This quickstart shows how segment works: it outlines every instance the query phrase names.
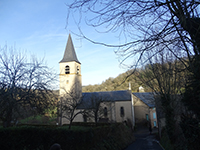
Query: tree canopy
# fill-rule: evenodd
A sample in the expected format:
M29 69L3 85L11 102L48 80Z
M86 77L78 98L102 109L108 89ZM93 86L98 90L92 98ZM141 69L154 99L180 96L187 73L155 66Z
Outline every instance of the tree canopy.
M128 90L130 85L132 92L137 92L140 85L144 87L146 92L150 91L150 88L144 84L139 80L138 80L137 76L133 75L127 78L127 76L132 70L129 71L125 72L126 73L119 74L116 78L110 77L104 81L100 84L90 85L85 86L82 88L83 92L89 92L106 91L111 91L124 90Z

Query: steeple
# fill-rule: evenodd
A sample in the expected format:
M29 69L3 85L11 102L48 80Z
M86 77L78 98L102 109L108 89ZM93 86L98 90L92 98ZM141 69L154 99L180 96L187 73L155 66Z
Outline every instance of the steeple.
M67 44L65 50L65 52L63 58L60 62L60 63L65 62L70 62L74 61L80 64L81 64L78 60L76 55L73 43L71 37L70 33L68 39Z
M78 61L73 44L70 33L68 39L67 44L65 50L64 55L62 59L59 63L60 72L59 76L60 88L60 96L66 94L66 91L69 91L75 88L76 91L82 91L82 84L81 67L81 63ZM73 86L77 85L76 86L76 87Z

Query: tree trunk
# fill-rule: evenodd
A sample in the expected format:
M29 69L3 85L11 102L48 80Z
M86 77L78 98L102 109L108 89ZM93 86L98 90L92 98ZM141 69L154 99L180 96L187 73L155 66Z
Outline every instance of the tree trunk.
M6 119L3 121L3 126L4 128L11 127L12 116L12 112L9 112L7 115Z
M70 121L68 129L70 130L71 128L72 122L71 118Z
M172 144L174 144L176 140L175 137L174 132L175 134L174 130L175 132L175 123L174 116L175 118L174 111L174 110L171 105L172 105L172 100L170 96L171 95L166 95L161 97L162 105L164 109L165 116L166 130L168 136Z

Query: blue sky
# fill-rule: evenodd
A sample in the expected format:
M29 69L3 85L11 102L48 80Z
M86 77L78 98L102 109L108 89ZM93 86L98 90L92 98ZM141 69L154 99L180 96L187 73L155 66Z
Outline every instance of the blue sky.
M110 77L115 77L121 73L126 71L127 68L120 67L119 62L117 56L114 52L115 49L93 44L83 39L81 39L73 34L79 32L74 21L71 16L66 27L67 9L65 4L69 0L13 0L0 0L0 46L3 47L6 43L8 47L14 46L19 50L26 50L28 54L32 54L39 58L45 58L47 65L55 70L58 75L59 73L59 64L58 62L62 59L64 52L69 32L71 34L72 38L76 51L77 56L82 65L82 79L83 85L95 84L99 84L103 81ZM89 37L96 41L100 41L110 43L116 43L116 39L110 38L114 35L104 34L98 34L95 30L90 27L83 24L82 28L84 32Z

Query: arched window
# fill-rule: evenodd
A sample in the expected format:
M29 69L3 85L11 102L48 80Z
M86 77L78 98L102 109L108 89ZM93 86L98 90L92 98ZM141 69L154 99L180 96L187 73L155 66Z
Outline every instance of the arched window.
M104 107L104 117L107 117L108 113L107 111L107 107Z
M79 67L77 65L77 74L79 74Z
M65 68L65 74L70 74L70 67L67 65Z
M69 84L69 80L68 81L67 79L66 84Z
M120 116L123 117L124 117L124 107L121 107L120 110Z

